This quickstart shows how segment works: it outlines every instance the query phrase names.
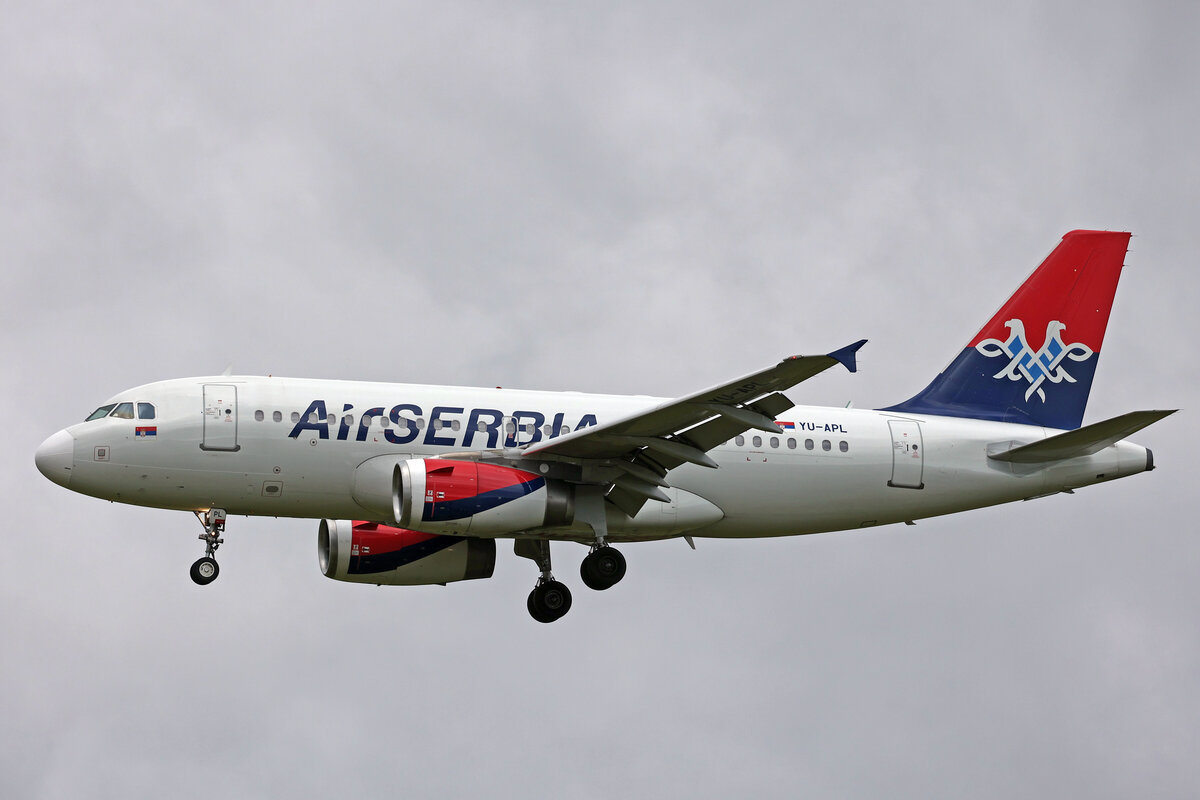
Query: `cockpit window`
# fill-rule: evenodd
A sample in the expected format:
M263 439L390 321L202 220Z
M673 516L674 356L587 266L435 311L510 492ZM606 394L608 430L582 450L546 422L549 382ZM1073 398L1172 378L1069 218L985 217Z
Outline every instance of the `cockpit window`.
M140 402L137 405L137 409L138 419L155 419L155 408L153 404Z
M87 417L85 421L90 421L105 417L115 406L115 404L109 404L100 407Z
M134 417L133 403L129 402L125 402L117 405L111 413L110 416L122 419L133 419Z

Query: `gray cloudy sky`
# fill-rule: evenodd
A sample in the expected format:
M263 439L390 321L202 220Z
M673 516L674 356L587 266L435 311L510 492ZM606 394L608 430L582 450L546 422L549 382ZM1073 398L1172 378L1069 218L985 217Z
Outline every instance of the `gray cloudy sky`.
M437 796L1194 797L1200 788L1200 546L1194 523L1197 303L1199 14L1182 3L858 4L397 4L289 4L0 3L0 277L3 362L5 578L0 584L0 797L25 798ZM231 519L219 582L202 590L186 576L201 547L190 515L100 503L50 485L33 468L36 444L121 389L153 380L222 371L677 395L766 365L789 353L823 352L867 336L858 375L829 373L791 393L800 403L883 406L921 389L1067 230L1084 226L1135 232L1087 419L1143 408L1186 408L1136 438L1155 451L1160 471L1064 496L898 527L798 539L629 545L629 577L604 595L579 586L580 546L558 546L556 568L577 589L572 614L550 627L531 622L524 607L535 569L503 547L494 580L406 590L345 585L322 578L315 564L316 521Z

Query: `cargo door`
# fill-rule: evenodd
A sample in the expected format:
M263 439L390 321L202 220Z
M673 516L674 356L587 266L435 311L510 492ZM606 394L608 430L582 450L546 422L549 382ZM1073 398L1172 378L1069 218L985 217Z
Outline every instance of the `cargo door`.
M203 429L201 449L212 451L236 451L240 449L238 442L238 424L237 391L236 386L225 384L205 384L203 388L204 402Z

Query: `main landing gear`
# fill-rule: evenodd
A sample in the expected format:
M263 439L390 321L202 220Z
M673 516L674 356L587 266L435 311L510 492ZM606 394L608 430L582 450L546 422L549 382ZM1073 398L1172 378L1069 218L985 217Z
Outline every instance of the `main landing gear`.
M568 587L555 579L551 571L551 560L548 540L533 540L517 539L514 546L515 553L519 556L534 560L541 573L536 585L529 595L526 605L530 614L537 622L547 623L555 621L565 615L571 607L572 597Z
M534 588L528 596L527 608L531 616L538 622L547 623L557 620L568 612L572 603L571 592L566 585L554 579L551 569L549 540L517 539L514 548L516 555L536 561L541 574ZM626 563L622 553L606 544L597 543L581 564L581 576L585 585L595 590L605 590L619 582L626 572Z
M580 567L581 578L586 586L594 590L606 590L620 581L626 573L626 562L624 556L616 549L606 544L596 543L592 548L590 552L582 561Z
M206 585L217 579L219 572L219 566L214 557L215 552L224 539L220 537L224 532L226 517L226 512L222 509L213 509L203 512L193 512L204 528L205 533L197 537L206 543L205 556L199 559L191 566L190 573L192 580L199 585Z
M606 590L620 581L626 573L626 562L621 553L607 544L607 515L603 486L580 486L576 493L576 520L591 527L594 537L590 552L581 563L581 578L588 587L595 590ZM527 601L528 610L535 620L545 623L553 622L566 614L571 605L571 595L568 587L552 578L549 540L517 539L514 548L517 555L535 560L542 574Z

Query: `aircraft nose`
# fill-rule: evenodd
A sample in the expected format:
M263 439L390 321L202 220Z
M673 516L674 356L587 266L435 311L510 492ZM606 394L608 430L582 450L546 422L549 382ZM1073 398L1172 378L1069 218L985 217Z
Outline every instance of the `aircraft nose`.
M74 437L65 430L60 430L45 440L38 448L35 455L35 462L38 469L44 476L55 483L65 487L69 484L73 465Z

